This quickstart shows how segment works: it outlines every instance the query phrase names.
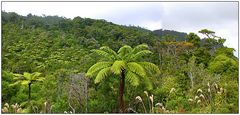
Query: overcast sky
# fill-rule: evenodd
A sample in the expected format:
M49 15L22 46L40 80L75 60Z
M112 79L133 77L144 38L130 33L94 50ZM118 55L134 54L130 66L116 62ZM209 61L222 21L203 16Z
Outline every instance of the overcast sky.
M2 10L9 12L15 12L21 15L25 16L30 13L41 16L42 14L49 15L55 15L62 16L68 18L73 18L77 16L90 18L97 19L104 19L111 22L118 24L125 25L133 25L143 27L150 30L163 29L174 30L187 33L192 32L196 33L202 29L209 29L216 32L216 35L227 39L224 45L233 48L237 51L233 53L237 56L238 52L238 2L2 2ZM202 37L199 33L198 35Z

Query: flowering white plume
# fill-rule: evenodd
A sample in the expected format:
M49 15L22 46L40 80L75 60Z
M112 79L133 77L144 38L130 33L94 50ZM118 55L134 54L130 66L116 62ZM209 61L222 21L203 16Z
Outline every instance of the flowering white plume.
M9 104L7 103L5 103L4 106L7 106L5 107L9 108Z
M221 86L220 91L222 94L224 91L224 90Z
M162 103L158 103L154 106L157 106L162 107L164 105Z
M144 92L147 96L148 98L148 93L149 92L145 91Z
M203 92L202 89L198 89L197 92L198 94L199 92L202 93Z
M201 100L198 100L197 103L201 103Z
M142 103L142 98L139 96L138 96L134 99L141 101Z
M205 98L206 97L202 94L201 93L199 97L203 98L204 100Z
M21 107L20 109L19 107L17 110L17 113L21 113L22 111Z
M188 99L189 102L192 102L194 100L192 99Z
M210 89L210 88L208 88L208 92L212 91Z
M199 99L199 97L197 96L195 96L195 100Z
M152 95L149 97L152 103L153 103L153 95Z
M172 93L176 91L176 89L175 88L171 88L170 93Z

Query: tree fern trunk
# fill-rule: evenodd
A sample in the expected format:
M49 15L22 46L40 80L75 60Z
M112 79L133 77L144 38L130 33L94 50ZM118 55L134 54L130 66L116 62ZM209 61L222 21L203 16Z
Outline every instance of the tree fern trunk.
M123 98L124 92L125 78L124 70L123 72L122 70L120 81L120 85L119 92L120 90L119 95L119 107L120 107L119 111L120 113L124 113L124 96Z
M31 83L29 83L28 86L29 89L28 94L28 100L30 103L31 97Z

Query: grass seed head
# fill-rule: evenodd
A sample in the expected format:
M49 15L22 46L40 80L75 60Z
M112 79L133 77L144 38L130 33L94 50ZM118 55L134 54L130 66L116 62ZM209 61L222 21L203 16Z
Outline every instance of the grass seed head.
M202 93L203 92L202 89L198 89L197 92L198 93Z
M153 95L152 95L149 97L152 103L153 103L153 98L154 100Z
M201 93L199 97L205 99L205 96L202 94Z
M215 83L214 85L216 89L218 89L218 85Z
M148 96L148 92L146 91L143 92L146 94L147 98Z
M195 96L195 100L199 99L199 97L197 96Z
M176 91L176 89L175 88L171 88L170 93L172 93Z
M224 91L224 90L221 86L220 91L222 94Z
M22 111L21 107L20 109L19 107L17 110L17 113L21 113Z
M162 103L158 103L154 106L163 107L163 104Z
M7 113L8 112L8 108L6 107L5 106L2 110L3 113Z
M142 102L142 98L139 96L138 95L135 99L141 102Z
M208 88L208 92L212 91L210 89L210 88Z
M197 104L201 103L201 100L199 100L198 99Z
M189 102L193 102L193 99L189 98L191 99L188 99Z
M9 108L9 104L7 103L5 103L4 106L7 106L5 107Z

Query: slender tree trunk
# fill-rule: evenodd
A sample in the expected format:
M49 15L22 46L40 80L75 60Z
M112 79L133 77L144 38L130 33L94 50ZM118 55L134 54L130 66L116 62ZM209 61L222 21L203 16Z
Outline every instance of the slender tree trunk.
M31 99L31 83L29 83L28 86L29 89L28 94L28 100L30 103Z
M119 107L120 107L119 111L120 113L124 113L124 99L123 95L124 97L124 92L125 78L124 69L121 74L120 82L119 95Z

